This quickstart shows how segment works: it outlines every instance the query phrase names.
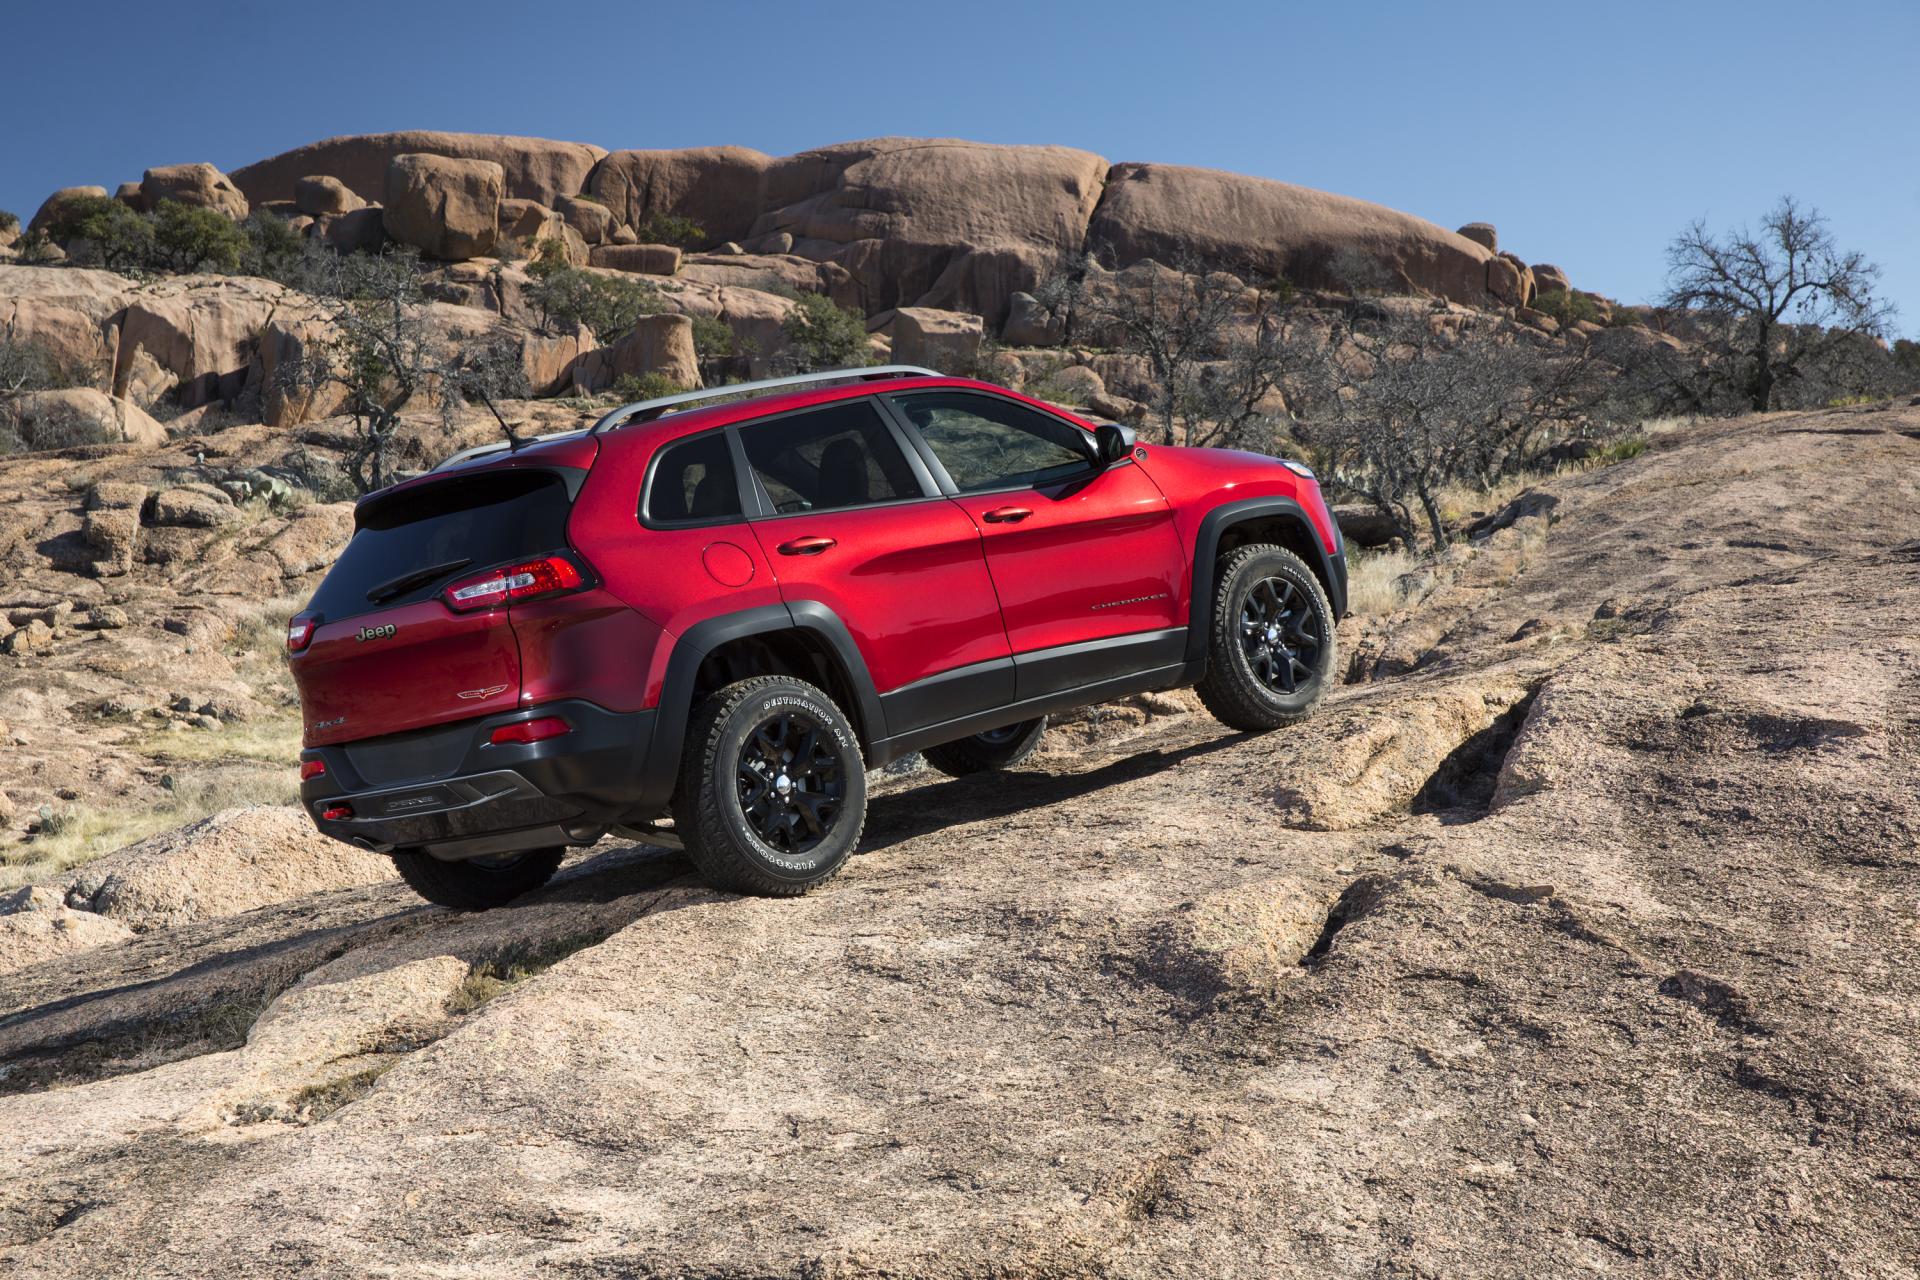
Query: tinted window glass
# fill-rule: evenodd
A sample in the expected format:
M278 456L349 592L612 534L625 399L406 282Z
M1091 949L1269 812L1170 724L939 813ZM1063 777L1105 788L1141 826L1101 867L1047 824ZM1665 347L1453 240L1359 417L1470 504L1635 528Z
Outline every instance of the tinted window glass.
M723 433L715 432L670 444L663 449L655 467L645 510L648 520L659 523L693 523L741 517L742 513L731 452Z
M436 483L368 503L358 511L358 527L340 558L319 586L309 607L331 621L375 609L429 598L463 567L485 568L512 559L566 548L566 526L571 504L564 482L551 472L529 470L498 471ZM408 576L441 569L408 584Z
M959 393L926 393L897 396L893 399L920 431L961 492L1039 485L1083 472L1091 465L1091 439L1085 431L1049 415L997 397Z
M863 399L741 427L740 434L751 465L777 513L846 508L922 496L909 464L873 403Z

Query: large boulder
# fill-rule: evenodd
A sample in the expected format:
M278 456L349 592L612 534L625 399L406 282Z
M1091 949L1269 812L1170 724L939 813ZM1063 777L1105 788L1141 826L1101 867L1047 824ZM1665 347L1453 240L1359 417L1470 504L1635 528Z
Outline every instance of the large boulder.
M765 178L774 158L749 148L727 146L671 150L627 150L610 153L593 173L591 194L609 209L617 223L639 228L652 214L673 215L693 220L703 228L706 245L745 237L763 210Z
M624 377L658 374L681 386L692 388L701 385L689 316L668 313L643 317L630 332L608 346L586 352L573 364L572 382L583 394L603 391Z
M43 230L76 202L89 199L105 199L109 194L103 186L76 186L57 190L47 197L28 223L28 232Z
M299 179L314 175L332 176L367 201L380 201L385 190L388 163L396 156L417 153L492 162L502 167L505 197L532 199L551 208L561 196L580 193L597 163L608 154L603 147L522 137L425 131L335 137L301 147L235 170L231 178L252 202L293 199Z
M1571 293L1572 285L1566 273L1554 264L1533 264L1531 268L1534 276L1536 287L1539 293L1562 291Z
M33 392L8 398L0 407L0 421L22 439L39 448L62 447L69 442L67 433L75 427L94 426L107 438L152 447L166 443L168 437L164 426L127 399L110 396L96 388L81 387Z
M0 264L0 330L8 333L15 342L35 342L73 372L97 371L104 376L111 369L118 340L118 318L136 289L132 281L115 273L99 270Z
M987 317L997 328L1007 315L1013 292L1028 292L1079 253L1108 169L1105 160L1088 152L1049 146L994 146L963 141L887 138L825 148L788 157L769 167L765 176L766 209L748 233L757 242L787 232L798 255L843 265L860 284L868 314L904 305L963 311Z
M499 232L502 256L529 256L534 245L543 240L551 240L561 245L564 259L570 266L586 265L590 256L587 242L556 211L531 200L507 199L501 202ZM520 250L519 254L509 255L505 250L510 244Z
M491 255L498 239L501 200L504 192L504 168L490 160L451 159L433 154L417 153L397 156L389 163L385 188L383 223L387 236L419 249L427 258L456 261Z
M137 375L148 372L141 380L150 395L155 389L150 370L156 366L176 380L178 402L185 408L236 397L246 384L261 335L272 318L304 305L277 283L247 277L181 279L135 295L122 315L113 371L113 390L118 396L132 393Z
M1485 222L1471 222L1457 229L1457 234L1465 238L1481 245L1491 251L1498 252L1497 228L1492 224Z
M589 246L610 242L614 233L616 223L613 214L606 206L594 200L569 196L558 199L554 208Z
M985 330L980 316L926 308L902 307L894 313L892 359L898 363L928 367L943 373L960 373L971 369L976 362Z
M636 274L672 276L679 270L682 257L681 250L675 246L660 244L635 244L631 245L598 245L591 248L589 259L592 266Z
M677 280L764 291L781 290L827 294L838 306L861 310L863 293L850 272L835 262L813 260L790 254L715 254L684 257L676 275Z
M365 207L366 201L340 180L329 175L309 175L299 179L294 186L293 203L298 212L315 218L336 216L352 212Z
M343 254L356 252L377 253L385 244L387 237L383 208L378 203L316 221L314 225L322 239L335 251Z
M228 176L209 163L198 163L163 166L146 170L140 188L146 207L153 208L164 200L213 210L237 221L245 219L249 212L249 202Z
M1346 250L1373 258L1398 288L1420 290L1469 305L1486 301L1488 248L1419 218L1375 204L1270 180L1182 166L1129 163L1114 166L1088 230L1088 247L1113 267L1124 268L1147 259L1170 263L1185 250L1238 274L1285 275L1299 284L1339 286L1332 268Z
M1023 292L1017 292L1012 295L1008 315L1002 331L1002 339L1010 346L1057 346L1063 339L1064 327L1059 317L1055 316L1033 295Z

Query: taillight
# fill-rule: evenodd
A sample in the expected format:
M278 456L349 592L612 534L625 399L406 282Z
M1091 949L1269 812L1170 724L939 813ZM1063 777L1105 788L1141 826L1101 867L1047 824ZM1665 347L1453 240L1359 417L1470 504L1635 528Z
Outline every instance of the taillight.
M327 821L336 821L353 818L354 814L352 806L344 804L336 804L328 807L321 812L320 817Z
M451 583L442 594L447 606L457 612L475 611L579 590L587 585L587 576L572 559L559 555L550 556L488 570Z
M290 653L301 653L310 643L318 623L314 617L305 614L296 616L289 621L287 633L287 647Z
M517 744L529 744L564 735L571 731L571 726L561 717L543 717L498 727L490 733L489 744L494 745Z
M300 778L302 782L326 775L326 768L323 761L317 759L303 760L300 765Z

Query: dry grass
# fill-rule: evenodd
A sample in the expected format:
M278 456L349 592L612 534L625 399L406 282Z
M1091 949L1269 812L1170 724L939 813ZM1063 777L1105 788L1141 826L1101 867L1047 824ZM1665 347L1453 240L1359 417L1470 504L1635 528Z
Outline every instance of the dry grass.
M177 783L160 803L150 806L104 806L72 805L48 809L51 821L43 820L43 830L27 839L0 846L0 888L10 888L44 879L151 836L171 830L229 808L258 804L283 805L297 801L297 787L292 771L277 768L270 773L261 771L225 772L207 778Z
M203 729L172 722L134 739L129 745L136 752L161 761L204 762L248 761L275 765L291 770L297 765L301 738L301 721L294 716L277 716L223 726L219 729Z
M603 941L606 934L589 932L549 940L542 943L513 948L489 960L473 965L463 983L447 999L447 1012L456 1015L466 1014L522 982L543 972L571 954Z
M1421 560L1405 550L1356 551L1351 552L1349 568L1348 601L1351 612L1361 616L1385 616L1405 607L1411 595L1411 576L1416 576Z

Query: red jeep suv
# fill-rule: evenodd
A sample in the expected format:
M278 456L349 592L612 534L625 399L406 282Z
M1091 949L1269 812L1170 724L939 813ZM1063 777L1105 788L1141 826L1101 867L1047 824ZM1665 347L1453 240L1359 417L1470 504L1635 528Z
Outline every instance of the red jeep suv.
M1343 541L1307 467L1249 453L1138 444L1125 426L1095 425L995 385L893 366L769 380L626 405L582 431L472 450L359 502L351 541L287 636L304 714L301 799L322 833L393 857L404 879L431 902L475 910L500 904L547 881L568 848L614 833L683 850L710 884L747 893L797 895L833 876L854 849L866 818L866 771L914 752L955 776L1012 765L1034 750L1050 712L1187 684L1226 725L1257 732L1304 719L1334 679L1335 627L1347 594Z

